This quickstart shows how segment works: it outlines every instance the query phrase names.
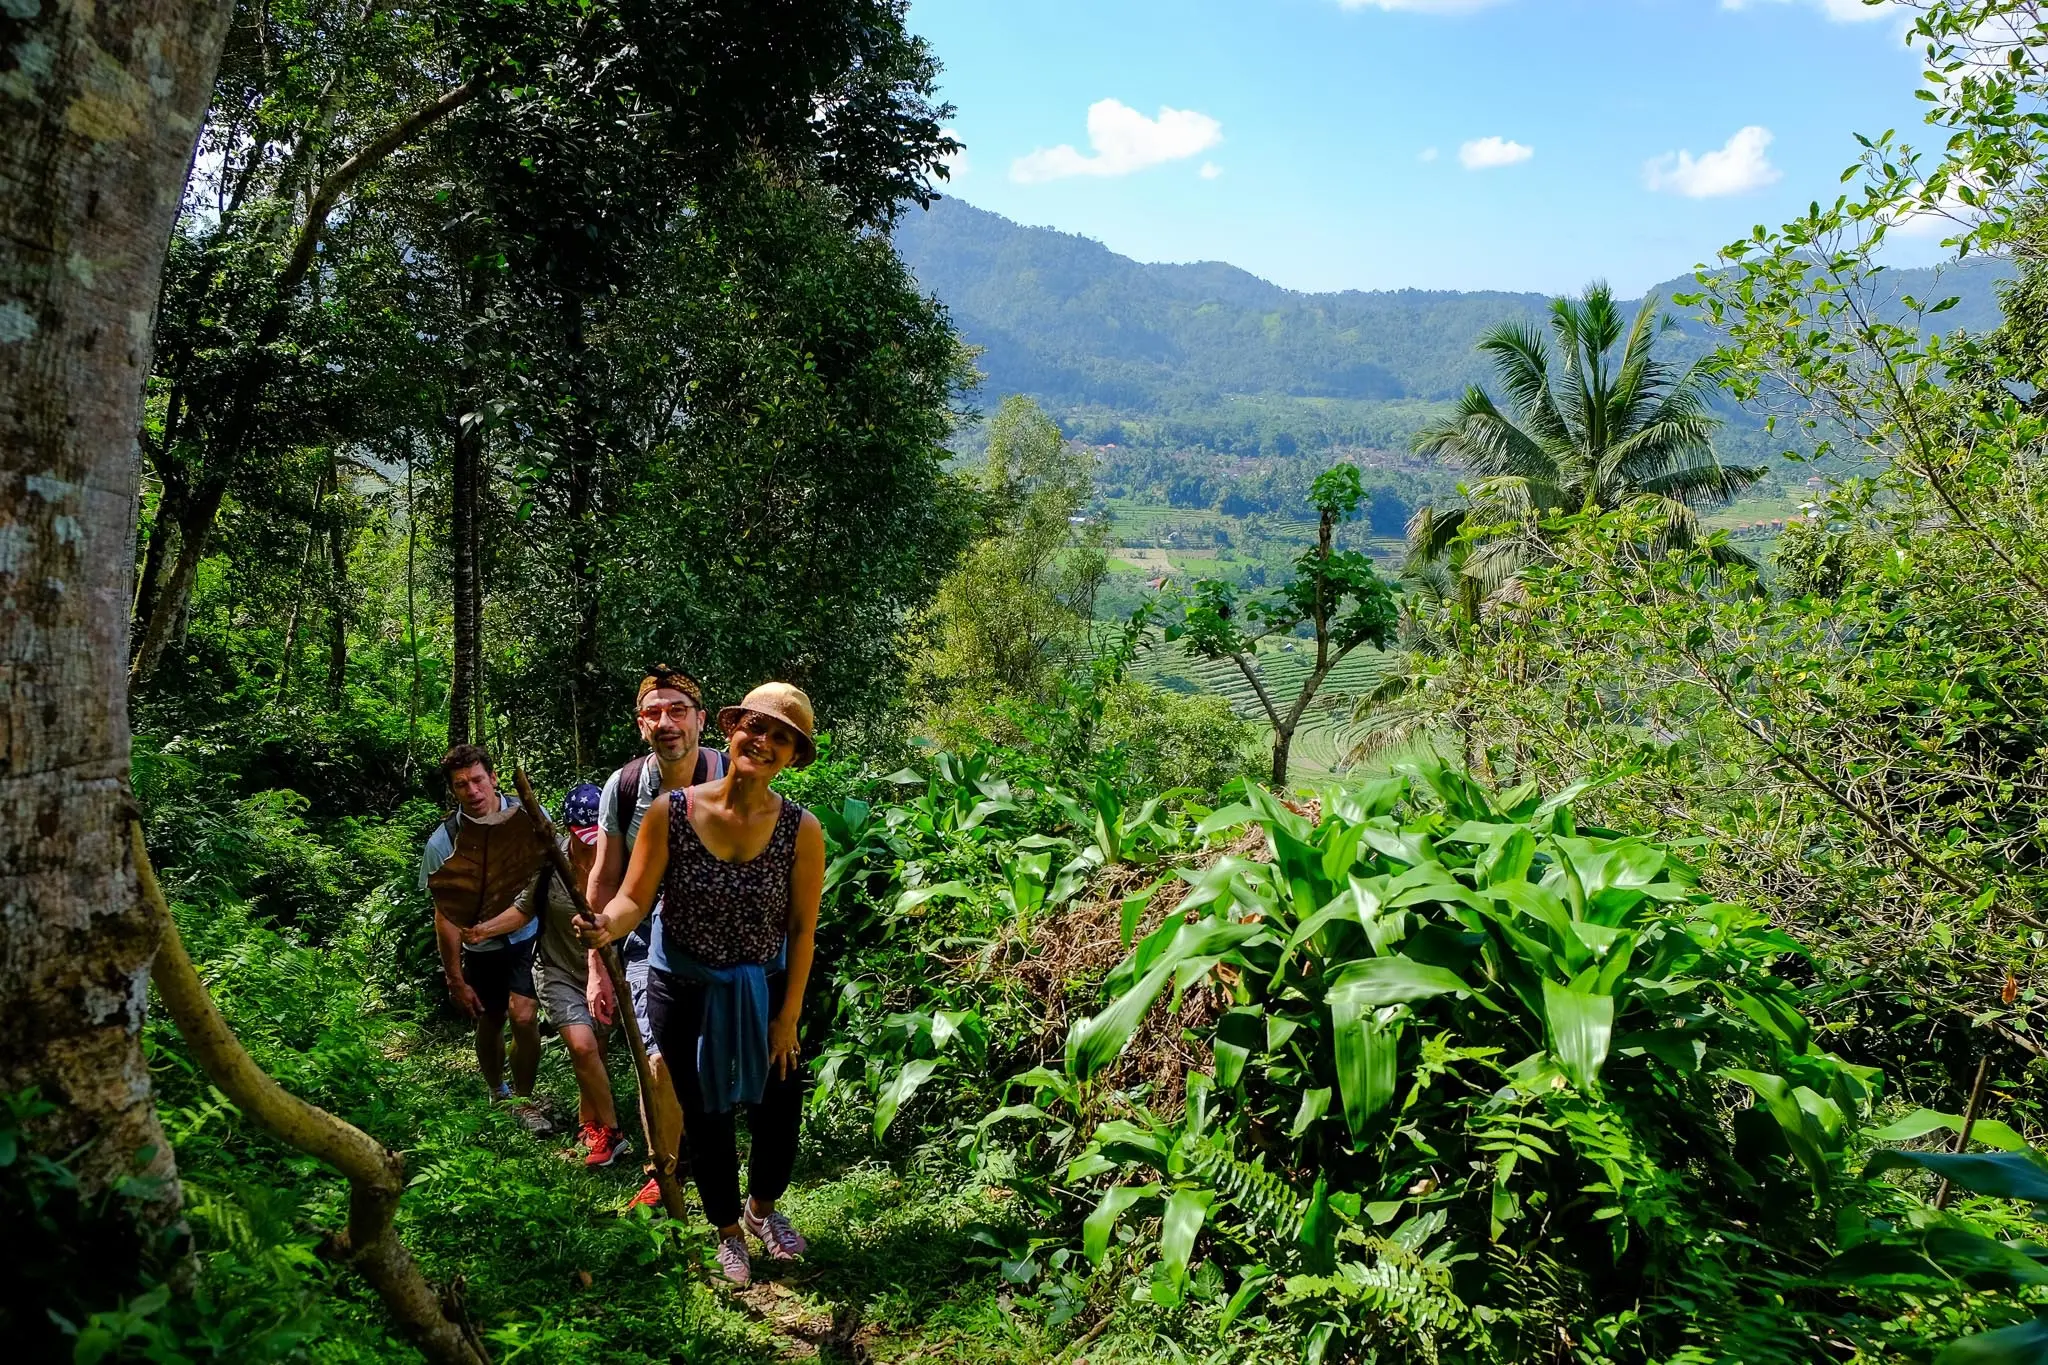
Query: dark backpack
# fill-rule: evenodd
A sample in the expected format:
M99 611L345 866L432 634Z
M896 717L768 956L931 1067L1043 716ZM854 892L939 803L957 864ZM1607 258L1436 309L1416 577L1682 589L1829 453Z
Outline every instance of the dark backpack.
M651 752L633 758L618 771L617 793L620 803L637 802L637 793L647 765L655 758ZM721 751L700 747L697 762L692 777L692 785L704 782L723 775L725 755ZM620 822L623 829L629 822L629 817L621 817Z

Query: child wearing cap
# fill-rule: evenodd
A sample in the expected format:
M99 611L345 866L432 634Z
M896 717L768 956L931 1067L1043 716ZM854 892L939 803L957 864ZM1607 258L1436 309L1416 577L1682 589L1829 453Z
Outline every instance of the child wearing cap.
M618 1124L612 1093L594 1018L586 1000L591 957L576 933L574 902L549 865L545 868L529 896L540 900L541 934L539 956L543 976L541 1000L570 1054L579 1092L580 1143L587 1168L608 1167L630 1148ZM581 783L569 792L563 804L563 850L580 884L587 882L595 857L600 791L595 784Z

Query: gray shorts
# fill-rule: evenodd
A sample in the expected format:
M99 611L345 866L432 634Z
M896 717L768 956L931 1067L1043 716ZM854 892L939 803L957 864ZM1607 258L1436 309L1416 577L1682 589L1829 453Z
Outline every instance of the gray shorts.
M650 966L648 958L643 955L638 960L625 962L625 972L631 995L631 1006L650 1058L659 1056L660 1052L648 1015L647 1000Z
M540 998L549 1018L558 1029L571 1025L579 1025L596 1031L596 1025L587 1003L585 977L562 970L543 959L537 964L541 970Z

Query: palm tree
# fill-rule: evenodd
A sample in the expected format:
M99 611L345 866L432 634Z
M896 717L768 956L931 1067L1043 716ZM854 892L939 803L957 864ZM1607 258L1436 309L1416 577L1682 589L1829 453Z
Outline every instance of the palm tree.
M1763 469L1721 464L1711 441L1719 422L1708 405L1709 377L1701 361L1679 371L1651 354L1655 338L1676 326L1650 296L1627 322L1606 283L1594 282L1581 298L1554 301L1547 331L1554 340L1559 371L1553 380L1551 344L1537 325L1512 321L1492 328L1480 342L1513 409L1512 419L1478 385L1468 389L1452 415L1424 426L1412 441L1418 454L1454 456L1478 477L1461 508L1419 511L1408 526L1411 566L1439 562L1468 525L1481 529L1462 568L1484 598L1492 595L1534 558L1545 537L1543 521L1559 515L1633 509L1649 513L1659 548L1688 546L1700 537L1695 507L1724 499L1762 477ZM1718 557L1741 561L1732 550Z

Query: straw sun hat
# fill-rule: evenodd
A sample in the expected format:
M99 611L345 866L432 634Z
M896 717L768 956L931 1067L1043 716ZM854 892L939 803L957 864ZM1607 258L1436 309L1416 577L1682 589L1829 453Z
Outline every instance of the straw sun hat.
M816 747L813 738L814 714L811 702L805 692L789 683L768 682L756 687L738 705L725 707L719 713L719 726L729 737L744 714L754 712L781 722L795 732L798 738L794 767L800 769L809 765L816 758Z

